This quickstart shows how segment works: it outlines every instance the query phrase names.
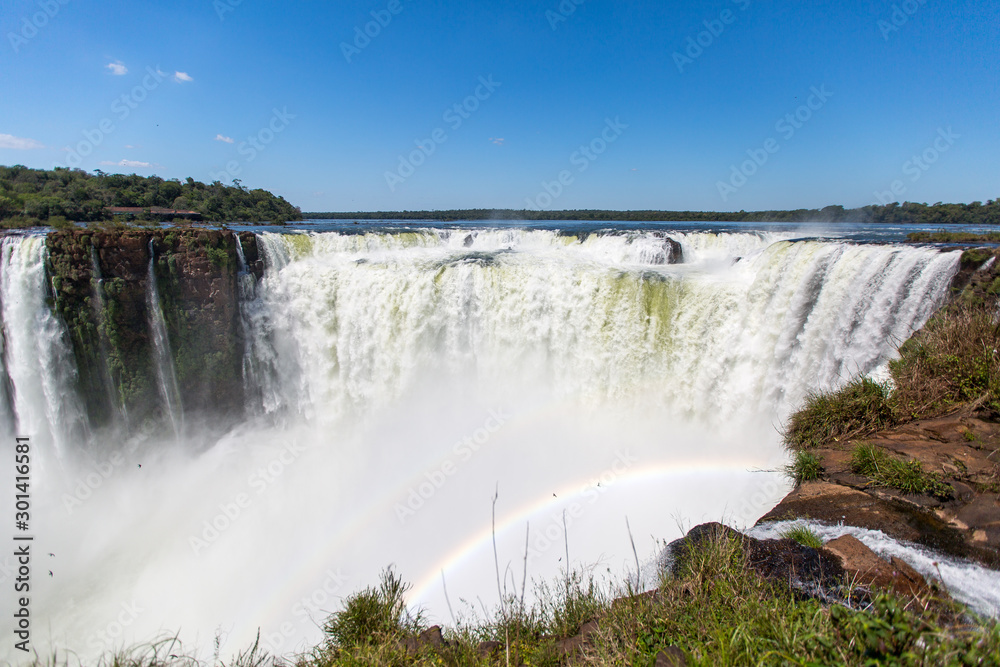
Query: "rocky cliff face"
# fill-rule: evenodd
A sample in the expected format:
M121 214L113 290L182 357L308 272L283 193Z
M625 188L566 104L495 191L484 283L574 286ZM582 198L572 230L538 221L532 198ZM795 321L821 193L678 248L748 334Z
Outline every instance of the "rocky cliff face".
M149 230L126 229L101 231L76 230L51 233L47 239L55 308L67 324L79 372L79 387L92 425L101 426L122 422L132 431L163 425L166 406L158 375L152 329L151 274L155 279L182 408L186 417L219 419L238 414L243 406L242 360L243 348L239 324L237 237L232 232L198 229ZM260 273L260 264L254 235L246 234L242 240L249 265Z

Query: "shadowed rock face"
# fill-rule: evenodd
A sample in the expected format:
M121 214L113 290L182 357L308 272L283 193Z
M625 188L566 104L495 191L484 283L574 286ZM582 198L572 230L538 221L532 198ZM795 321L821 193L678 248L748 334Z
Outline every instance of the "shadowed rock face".
M835 557L823 551L802 545L790 539L772 540L761 540L745 535L720 523L710 523L697 526L689 531L686 536L669 544L666 551L670 561L669 565L672 575L680 576L687 565L692 553L710 542L721 539L737 540L742 546L748 559L748 566L764 578L784 581L806 589L833 589L841 584L844 571Z
M240 413L244 401L241 368L243 349L238 323L236 236L228 231L194 229L148 230L125 229L96 231L76 230L51 233L47 240L55 309L67 324L79 374L79 386L91 423L99 427L121 422L134 432L162 425L165 410L158 386L150 320L149 289L150 248L155 258L153 267L183 411L191 419L208 418L223 421ZM260 270L256 242L248 244L255 268Z

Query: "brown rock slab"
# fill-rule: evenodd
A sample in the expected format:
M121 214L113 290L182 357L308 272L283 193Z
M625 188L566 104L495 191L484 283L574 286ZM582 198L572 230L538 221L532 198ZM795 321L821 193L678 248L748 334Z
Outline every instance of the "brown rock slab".
M982 494L975 498L967 505L957 512L957 518L971 528L976 529L984 528L994 525L1000 526L1000 497L996 494Z
M825 544L823 549L837 557L842 567L855 584L866 587L893 590L902 595L917 598L929 597L931 590L924 578L910 566L896 557L889 562L882 559L869 548L851 535L844 535Z

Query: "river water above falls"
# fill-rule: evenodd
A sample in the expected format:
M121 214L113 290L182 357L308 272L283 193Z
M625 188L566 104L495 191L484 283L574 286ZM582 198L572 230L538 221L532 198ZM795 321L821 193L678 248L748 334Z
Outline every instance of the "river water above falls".
M86 655L178 632L189 647L208 652L218 634L224 654L250 646L259 628L265 645L279 653L305 648L319 638L318 626L348 593L371 584L389 563L415 585L411 599L438 621L497 600L491 517L496 494L496 542L504 588L518 592L525 561L529 580L556 577L567 561L620 577L634 561L626 517L641 559L697 522L723 519L732 525L752 524L788 491L779 432L782 421L810 391L827 390L883 366L944 299L961 254L932 248L813 239L791 229L707 231L699 228L590 230L493 226L347 230L332 224L317 231L254 234L264 272L254 279L240 246L235 308L245 405L236 424L164 408L159 428L140 429L123 401L100 426L74 383L81 377L117 377L115 336L90 351L103 367L82 369L65 320L52 311L45 237L4 237L0 285L4 364L0 387L0 422L5 433L31 436L35 447L33 613L36 645L56 644ZM151 358L152 378L174 378L167 342ZM164 308L156 330L174 325L167 297L151 292ZM115 310L95 286L94 313ZM150 397L176 395L175 383L150 388ZM149 253L149 290L158 285Z

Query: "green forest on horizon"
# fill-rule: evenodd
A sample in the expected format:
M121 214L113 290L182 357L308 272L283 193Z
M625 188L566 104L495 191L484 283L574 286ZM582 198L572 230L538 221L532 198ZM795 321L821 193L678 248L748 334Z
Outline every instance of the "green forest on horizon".
M850 209L839 206L809 209L729 212L645 210L627 211L595 210L564 210L464 209L429 211L323 212L302 212L283 198L263 189L248 190L237 180L228 186L216 181L208 185L188 177L185 181L149 176L108 174L98 170L93 174L77 169L41 170L16 165L0 167L0 228L23 228L44 225L64 225L70 222L100 222L115 219L108 207L131 207L147 209L141 213L118 217L125 220L156 220L164 217L148 211L157 208L194 211L207 222L282 223L304 219L474 221L507 220L541 221L546 220L606 221L747 222L844 222L886 224L955 225L1000 225L1000 200L952 204L894 203Z
M362 220L390 219L395 220L480 221L501 220L552 221L571 220L575 221L694 222L807 222L945 225L957 224L974 225L1000 225L1000 200L990 200L985 203L951 204L891 203L883 206L875 205L846 210L843 206L830 206L820 209L720 212L645 210L630 211L580 210L543 211L502 209L466 209L431 211L328 212L304 212L303 219Z
M230 187L217 182L205 184L188 177L184 182L151 176L107 174L97 169L95 175L78 169L39 170L16 165L0 167L0 228L24 228L42 225L60 226L72 222L100 222L114 219L108 207L134 207L148 210L125 218L142 220L163 218L147 211L154 208L194 211L205 220L216 222L233 222L237 221L281 223L302 219L301 211L282 198L262 189L249 190L236 181Z

